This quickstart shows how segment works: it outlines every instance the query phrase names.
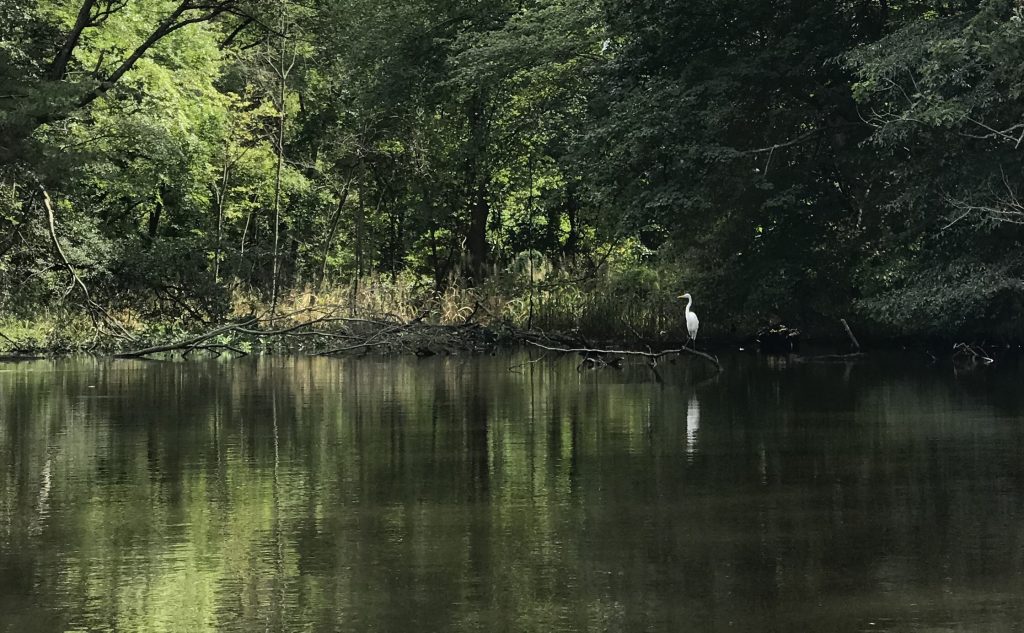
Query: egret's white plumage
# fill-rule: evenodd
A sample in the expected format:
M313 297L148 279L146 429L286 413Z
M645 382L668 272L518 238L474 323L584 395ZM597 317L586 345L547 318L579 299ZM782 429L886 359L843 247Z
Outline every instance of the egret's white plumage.
M692 299L690 293L682 294L680 298L688 300L685 309L685 314L687 330L691 341L695 342L699 326L699 320L696 314L691 311Z

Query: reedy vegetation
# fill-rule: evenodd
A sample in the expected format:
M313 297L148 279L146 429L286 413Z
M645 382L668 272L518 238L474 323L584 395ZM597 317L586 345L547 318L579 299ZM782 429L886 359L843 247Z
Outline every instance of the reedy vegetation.
M148 335L222 321L264 304L347 303L354 312L415 316L430 306L437 321L456 322L480 302L491 316L525 326L624 336L677 337L683 332L677 293L694 293L708 334L742 333L779 319L813 328L852 316L864 333L1021 338L1022 232L1024 29L1021 5L1014 0L787 2L568 0L454 2L226 0L204 3L175 0L0 1L0 315L6 333L55 340L89 329L82 306L96 304L130 328ZM55 201L56 230L64 255L91 294L85 298L53 246L41 197L44 188Z

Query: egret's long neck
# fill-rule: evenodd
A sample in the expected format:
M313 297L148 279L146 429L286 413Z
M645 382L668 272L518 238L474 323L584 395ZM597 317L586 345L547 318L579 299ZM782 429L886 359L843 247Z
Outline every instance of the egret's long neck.
M692 297L688 297L687 299L687 303L685 309L687 313L691 311Z

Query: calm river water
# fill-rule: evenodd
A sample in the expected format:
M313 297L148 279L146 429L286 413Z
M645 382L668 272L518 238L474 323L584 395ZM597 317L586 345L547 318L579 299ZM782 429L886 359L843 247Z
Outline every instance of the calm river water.
M0 631L377 631L381 632L728 631L1024 631L1024 370L1012 360L969 374L913 356L875 358L861 365L793 365L747 356L728 357L717 379L691 360L663 366L660 386L645 366L577 373L573 359L513 357L394 359L265 358L230 361L153 362L78 360L0 365Z

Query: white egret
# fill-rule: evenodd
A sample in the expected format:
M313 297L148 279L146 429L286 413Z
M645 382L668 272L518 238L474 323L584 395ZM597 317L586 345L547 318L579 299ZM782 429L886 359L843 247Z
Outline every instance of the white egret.
M680 296L679 298L687 300L685 311L686 325L690 340L695 344L695 341L699 326L699 320L696 314L691 311L692 299L691 294L687 293Z

